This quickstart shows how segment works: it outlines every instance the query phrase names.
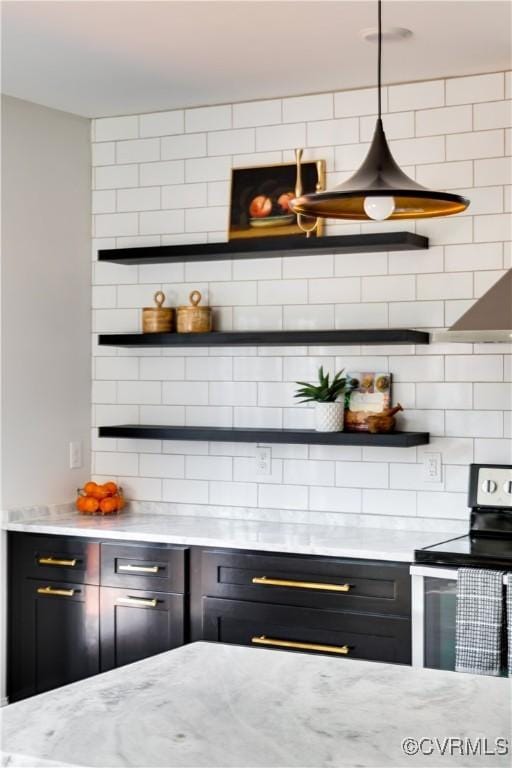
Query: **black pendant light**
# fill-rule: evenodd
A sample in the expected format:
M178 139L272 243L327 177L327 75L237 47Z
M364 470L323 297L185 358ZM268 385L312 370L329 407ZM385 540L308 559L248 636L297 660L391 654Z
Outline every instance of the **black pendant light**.
M332 190L301 195L289 203L295 213L311 217L356 220L413 219L445 216L458 213L466 209L470 202L467 198L456 194L429 190L416 182L405 174L394 160L386 139L381 118L381 61L382 57L381 0L378 0L378 116L370 149L361 167L347 180Z

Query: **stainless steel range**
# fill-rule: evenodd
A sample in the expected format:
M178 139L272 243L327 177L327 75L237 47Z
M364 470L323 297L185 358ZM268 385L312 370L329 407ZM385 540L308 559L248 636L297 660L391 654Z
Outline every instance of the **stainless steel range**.
M455 666L455 630L457 575L458 567L471 567L497 569L512 572L512 465L471 464L468 503L470 510L469 534L447 540L426 548L415 551L415 564L411 567L412 587L413 665L453 670Z

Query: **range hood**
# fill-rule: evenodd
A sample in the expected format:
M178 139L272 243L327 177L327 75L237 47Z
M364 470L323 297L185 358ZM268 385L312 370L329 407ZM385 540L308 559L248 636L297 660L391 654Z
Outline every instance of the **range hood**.
M433 341L452 342L512 342L512 269L511 269L496 283L455 323L446 331L433 334Z

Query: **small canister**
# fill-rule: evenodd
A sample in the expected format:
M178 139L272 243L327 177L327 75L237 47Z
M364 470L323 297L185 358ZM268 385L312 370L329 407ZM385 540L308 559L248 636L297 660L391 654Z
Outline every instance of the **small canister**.
M165 300L165 294L161 291L157 291L154 295L154 300L157 307L145 307L142 311L142 321L143 333L157 333L172 332L174 329L174 321L175 309L162 306Z
M204 306L202 307L198 306L201 300L202 296L198 290L194 290L190 294L189 298L191 306L181 306L177 308L177 329L178 333L203 333L212 331L212 315L211 308Z

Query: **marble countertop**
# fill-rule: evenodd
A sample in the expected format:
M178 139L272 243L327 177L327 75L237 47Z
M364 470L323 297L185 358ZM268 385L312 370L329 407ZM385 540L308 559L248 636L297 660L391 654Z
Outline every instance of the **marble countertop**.
M3 526L5 530L35 533L97 537L103 539L128 540L276 552L410 562L414 560L414 550L435 544L454 537L454 532L425 532L330 525L324 526L316 524L273 522L238 519L128 512L114 517L89 517L74 513L53 517L42 514L31 519L4 522Z
M510 684L509 680L377 663L201 642L195 643L26 700L2 709L3 765L133 766L270 768L274 767L413 766L509 766L510 756L442 756L435 749L431 755L406 756L401 746L405 738L425 739L470 738L486 737L489 750L498 737L510 740Z

